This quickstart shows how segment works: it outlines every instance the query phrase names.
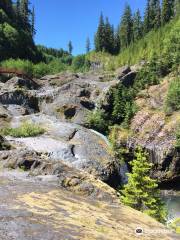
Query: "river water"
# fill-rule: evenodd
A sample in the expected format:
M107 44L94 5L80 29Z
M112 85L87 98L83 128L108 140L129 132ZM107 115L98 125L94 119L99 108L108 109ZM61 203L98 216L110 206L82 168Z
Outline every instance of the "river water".
M177 195L167 195L162 197L162 198L166 205L168 212L168 221L170 221L177 218L180 218L180 196L179 194Z

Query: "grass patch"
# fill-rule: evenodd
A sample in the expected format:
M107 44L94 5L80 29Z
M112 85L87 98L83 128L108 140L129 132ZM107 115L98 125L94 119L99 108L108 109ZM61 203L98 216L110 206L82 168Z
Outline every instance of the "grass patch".
M6 128L2 130L3 135L7 135L15 137L30 137L39 135L44 133L45 131L44 129L39 126L39 125L26 122L25 123L21 123L23 124L19 127L17 128Z

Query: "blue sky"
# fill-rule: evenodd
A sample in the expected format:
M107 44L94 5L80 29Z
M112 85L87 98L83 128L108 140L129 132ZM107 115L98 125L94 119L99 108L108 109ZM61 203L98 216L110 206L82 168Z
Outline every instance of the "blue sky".
M45 45L49 47L60 48L67 49L67 44L70 39L73 44L74 48L73 53L74 55L86 52L85 51L85 46L86 38L89 36L93 47L94 34L97 28L100 12L102 11L104 15L109 17L110 22L116 26L119 22L125 5L128 2L134 11L139 8L143 15L145 6L146 0L80 0L31 0L31 4L35 6L36 16L36 28L37 32L35 38L36 43Z

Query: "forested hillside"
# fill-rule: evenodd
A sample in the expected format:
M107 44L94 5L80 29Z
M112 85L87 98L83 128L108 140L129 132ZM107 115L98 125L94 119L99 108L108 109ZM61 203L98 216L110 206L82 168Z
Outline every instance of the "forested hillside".
M0 56L0 60L11 58L15 58L28 59L34 62L41 61L42 57L35 46L33 38L35 33L34 24L34 10L29 8L29 0L20 0L22 1L17 0L15 3L10 0L1 0L0 3Z

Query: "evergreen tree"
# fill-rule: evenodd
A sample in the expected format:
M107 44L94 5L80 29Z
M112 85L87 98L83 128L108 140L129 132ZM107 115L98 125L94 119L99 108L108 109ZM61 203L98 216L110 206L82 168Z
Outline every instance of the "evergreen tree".
M153 0L152 2L153 6L152 4L153 8L152 9L153 14L152 19L154 16L153 24L153 28L157 28L156 29L160 27L161 25L161 13L160 0Z
M160 198L160 193L158 189L158 185L156 180L152 179L150 176L150 171L152 167L152 164L148 162L147 158L147 154L143 152L141 148L139 147L136 152L135 157L135 158L131 163L132 169L132 173L129 173L128 176L129 177L127 185L125 185L123 190L121 192L122 194L121 201L125 204L138 210L148 214L149 215L155 218L159 221L161 222L165 222L166 215L166 211L165 210L164 205Z
M86 53L89 53L91 49L89 36L86 40Z
M133 21L133 39L134 41L138 40L142 37L143 31L142 19L141 18L140 12L141 11L137 10L134 16Z
M29 17L31 13L29 9L29 0L21 0L20 5L20 11L22 20L23 28L24 28L30 32L31 32L31 26L29 21Z
M175 16L179 16L180 14L180 0L175 0L174 5L174 14Z
M119 32L119 28L115 31L114 36L114 54L119 54L120 52L120 41Z
M95 35L95 49L97 52L102 51L104 50L105 42L105 26L103 14L101 13L98 27L97 32Z
M163 0L162 5L162 24L164 24L171 20L172 16L173 18L174 12L174 0Z
M161 23L161 15L160 0L148 0L147 4L146 11L144 19L144 25L145 33L146 33L155 28L156 28L160 27Z
M35 9L33 6L32 13L31 28L31 32L33 38L36 32L35 29Z
M126 5L123 16L122 17L120 25L120 33L121 47L124 48L128 46L131 42L133 39L133 27L132 14L131 9L129 5Z
M144 17L144 33L148 33L151 29L150 20L150 0L147 0L147 4Z
M110 24L108 18L106 18L105 28L105 32L104 47L104 51L108 52L109 53L113 54L114 48L114 27L111 25Z
M12 19L13 15L13 7L12 0L1 0L0 3L0 9L1 9L7 14L10 19Z
M71 41L69 41L68 46L68 51L71 56L73 50L73 46Z

